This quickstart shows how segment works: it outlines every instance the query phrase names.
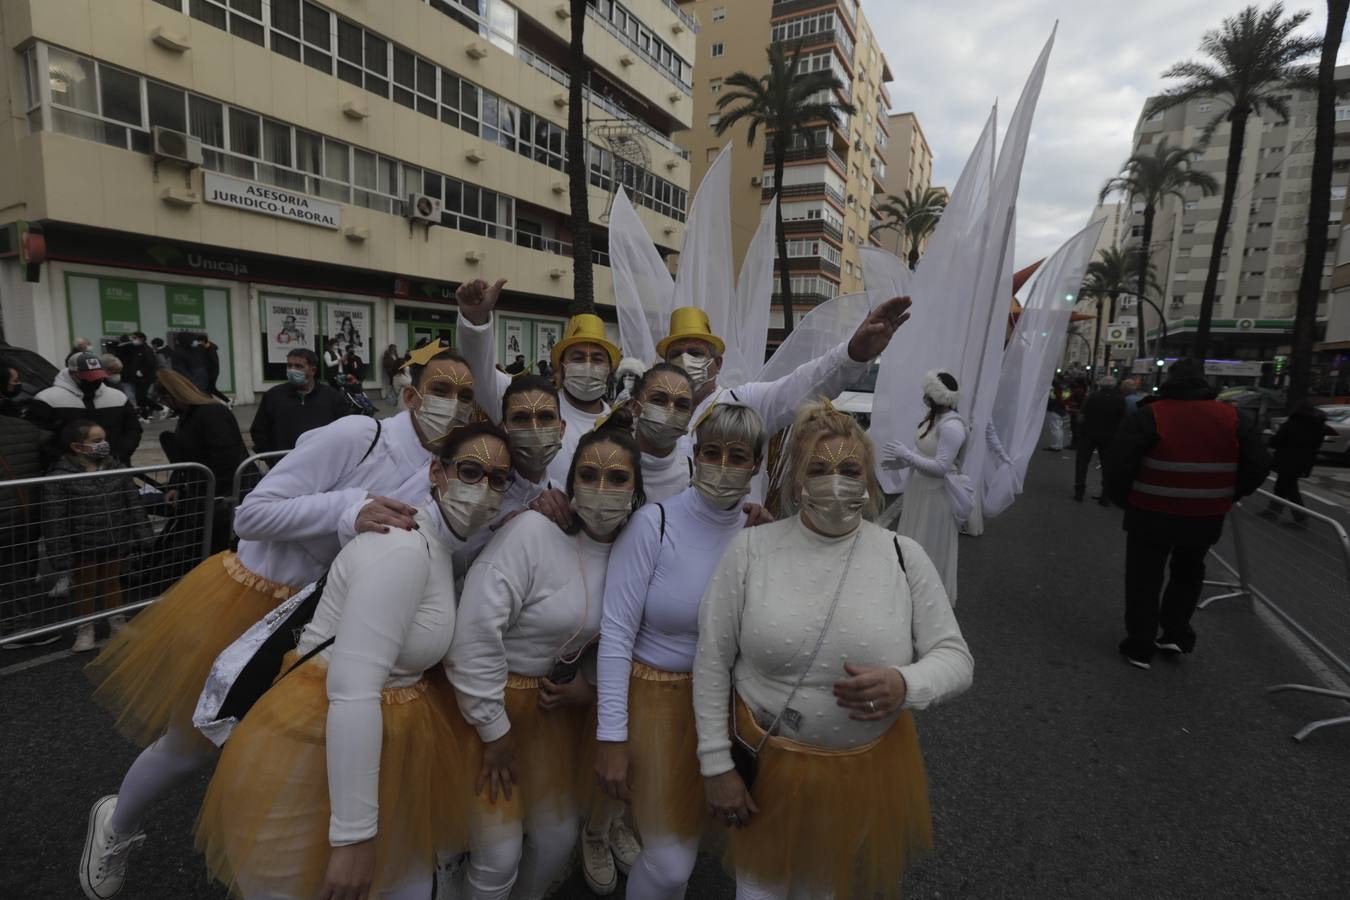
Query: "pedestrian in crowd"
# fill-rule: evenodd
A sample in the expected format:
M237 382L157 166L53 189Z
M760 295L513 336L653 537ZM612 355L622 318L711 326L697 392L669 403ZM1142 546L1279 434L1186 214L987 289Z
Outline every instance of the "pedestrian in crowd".
M536 365L538 373L541 377L550 378L554 378L554 372L553 368L547 360L539 360Z
M219 391L217 384L220 374L221 368L218 345L211 341L207 334L200 334L199 339L199 345L204 363L206 378L206 386L204 392L207 396L215 398L228 407L233 405L231 399Z
M329 339L326 345L322 359L324 381L337 388L342 385L345 373L344 369L347 356L341 336L336 336Z
M216 399L201 392L187 379L172 370L160 370L156 377L156 390L163 403L178 415L175 430L161 432L159 440L166 457L170 463L198 463L210 469L214 477L215 515L212 533L212 554L227 549L231 539L232 496L235 471L248 455L238 423L230 409ZM178 473L170 485L169 496L171 506L202 496L199 478Z
M449 679L463 719L459 724L476 776L467 879L470 895L478 900L543 897L574 852L592 764L588 732L595 690L581 671L583 658L599 633L608 560L613 543L632 512L644 503L638 450L630 434L631 418L620 409L599 429L582 436L566 484L574 515L566 532L540 513L527 510L504 527L478 558L466 578L450 652Z
M214 877L248 897L427 899L432 895L434 854L467 847L468 750L458 742L450 720L459 713L428 690L427 670L440 664L450 668L451 639L456 630L456 594L450 559L461 539L490 522L512 475L506 435L497 426L478 422L449 434L429 468L432 497L416 511L416 529L363 534L345 546L332 562L316 611L282 666L288 674L267 691L229 737L203 803L197 833Z
M128 402L134 403L134 394L130 390L130 386L124 382L122 375L123 369L122 363L115 353L103 353L99 358L105 372L105 384L116 389L124 395Z
M1112 501L1125 508L1124 527L1126 532L1125 621L1127 635L1118 648L1130 664L1147 670L1156 649L1175 654L1192 652L1197 638L1190 622L1203 586L1206 553L1221 537L1224 518L1234 502L1258 489L1269 472L1269 460L1255 422L1234 407L1216 401L1200 361L1185 357L1173 364L1156 400L1123 421L1109 450L1105 468ZM1170 573L1165 591L1162 583L1170 561Z
M17 408L6 405L0 412L0 631L11 635L42 625L45 597L38 585L38 552L42 527L41 487L36 485L20 486L8 483L42 476L44 469L42 452L48 438L34 424L18 416ZM49 644L62 639L58 632L38 637L3 643L4 649L18 649ZM0 358L0 378L6 378L6 395L14 392L19 377L17 367L7 359Z
M187 332L179 332L174 337L174 344L171 354L172 368L191 380L198 389L204 392L208 391L208 378L207 363L199 337Z
M1305 401L1294 409L1272 437L1268 445L1274 452L1272 467L1277 476L1273 493L1295 505L1290 511L1296 526L1305 523L1308 517L1301 509L1303 501L1299 485L1300 479L1311 475L1325 437L1336 434L1335 430L1328 426L1326 413ZM1269 518L1277 518L1287 506L1272 500L1261 514Z
M397 399L398 388L394 383L395 377L403 361L403 357L399 353L395 344L390 343L381 359L381 370L384 376L384 383L383 400L387 403L394 403Z
M804 406L792 429L784 495L796 516L735 534L702 599L693 681L699 755L708 806L731 830L729 849L741 898L834 897L899 897L907 863L932 845L927 784L912 711L955 696L970 686L974 665L936 569L919 544L865 521L882 497L874 476L874 447L855 419L823 402Z
M611 555L605 585L604 614L598 656L597 777L606 794L631 806L634 821L644 846L628 872L627 897L637 900L684 897L707 819L698 762L692 679L701 598L726 550L748 521L741 504L763 462L766 438L760 416L743 405L719 404L697 425L693 485L661 502L650 502L638 511L620 536ZM582 849L588 883L611 854L605 842L583 834ZM598 893L609 893L617 878L590 885ZM621 846L623 835L611 833L609 844Z
M66 358L68 365L71 358L78 354L90 352L95 353L97 352L89 340L78 336L74 341L71 349Z
M170 349L166 346L165 341L161 338L156 337L150 341L151 347L155 355L157 368L172 368L173 364Z
M97 699L113 711L120 732L145 748L125 774L117 794L101 798L92 806L79 873L86 896L113 897L124 884L129 854L140 839L140 824L149 807L215 758L215 748L192 727L191 717L213 664L222 651L284 599L321 576L344 544L361 532L414 528L415 503L426 498L429 464L450 431L467 420L459 413L466 390L473 391L468 364L456 353L434 345L413 358L407 412L382 421L352 415L303 436L287 457L271 468L234 513L239 549L210 556L130 622L89 667Z
M22 374L17 364L7 357L0 357L0 416L9 417L20 417L24 413L18 401L23 392Z
M1079 445L1081 431L1083 408L1088 395L1088 382L1086 378L1077 378L1072 382L1068 397L1065 403L1070 429L1070 441L1068 449L1076 450Z
M1064 449L1065 423L1067 416L1067 400L1068 394L1061 375L1057 373L1053 378L1047 403L1046 420L1048 429L1049 445L1042 449L1052 452L1060 452Z
M286 363L286 383L272 387L263 396L250 428L254 453L291 450L303 434L331 423L349 414L353 408L340 391L318 381L319 360L313 351L302 348L288 352Z
M680 440L688 431L694 405L693 381L684 370L669 363L658 363L644 373L636 382L634 395L628 405L636 420L635 434L641 453L644 489L648 502L659 502L675 496L689 487L693 466L690 458L676 451Z
M1081 503L1085 497L1087 476L1094 452L1098 455L1099 462L1103 459L1118 428L1126 413L1126 401L1112 376L1104 376L1098 381L1096 390L1089 396L1084 405L1075 462L1074 500ZM1103 473L1103 486L1101 494L1093 497L1101 505L1106 506L1110 504L1105 486L1107 477Z
M929 411L920 425L915 449L901 443L891 443L884 448L882 466L888 468L914 468L905 487L901 516L895 531L920 544L941 577L949 603L954 607L957 599L958 550L959 530L948 491L947 478L956 471L969 428L957 412L960 397L958 382L949 372L931 371L925 375L923 387L924 401Z
M1121 390L1126 406L1126 415L1131 414L1137 411L1140 402L1144 396L1140 389L1140 383L1139 379L1133 378L1128 378L1121 382Z
M517 354L511 364L505 366L504 370L506 374L514 376L523 373L526 369L525 357L521 354Z
M107 477L51 481L44 485L42 500L44 549L56 572L70 572L75 615L81 617L122 606L120 578L125 558L134 548L148 544L154 536L133 480L124 474ZM113 456L106 431L93 420L75 420L64 424L58 440L64 452L47 472L54 476L96 472L112 472L125 466ZM86 652L95 648L95 625L91 622L77 626L73 652ZM126 625L125 617L117 613L108 619L112 634L117 635Z
M149 398L149 391L154 379L158 364L155 353L146 342L146 335L142 332L137 331L128 336L118 345L117 354L123 365L123 383L129 385L138 414L143 422L148 421L152 408Z
M626 402L633 396L634 388L638 379L644 374L648 367L643 361L632 357L624 357L615 372L615 405Z
M400 412L407 409L405 398L410 395L407 390L412 384L408 366L409 355L405 355L399 369L395 372L392 382L396 395L397 405Z
M135 407L119 389L106 384L107 373L100 358L92 353L80 353L71 357L68 368L57 373L51 386L38 393L28 408L27 415L38 427L52 435L59 435L64 427L72 421L92 420L102 428L111 447L113 457L124 464L130 464L132 455L140 443L142 428ZM53 456L66 453L65 446L54 447Z

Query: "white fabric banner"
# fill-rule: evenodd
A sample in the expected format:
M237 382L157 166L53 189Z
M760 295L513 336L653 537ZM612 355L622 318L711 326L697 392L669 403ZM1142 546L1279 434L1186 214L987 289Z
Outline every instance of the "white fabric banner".
M776 253L776 218L779 202L776 196L763 210L760 224L745 254L736 289L733 308L729 310L727 331L721 335L727 345L719 383L730 385L743 384L755 380L756 373L764 366L775 278L774 268Z
M610 254L622 352L650 364L656 359L655 343L667 327L670 313L674 307L674 281L625 191L620 187L613 203L609 220Z

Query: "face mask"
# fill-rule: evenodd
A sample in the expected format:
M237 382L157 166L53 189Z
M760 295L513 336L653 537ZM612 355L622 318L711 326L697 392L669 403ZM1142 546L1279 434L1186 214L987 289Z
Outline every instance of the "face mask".
M131 342L133 346L142 346L144 342L140 339L133 339Z
M809 478L805 480L801 497L801 506L817 530L826 535L838 537L849 533L858 527L862 519L862 511L869 495L864 481L836 474Z
M421 400L421 407L415 413L416 419L422 431L425 443L434 443L442 439L454 428L464 424L468 421L470 406L457 400L433 396L425 396L418 393Z
M498 516L502 503L502 494L491 490L485 478L477 484L466 484L457 480L450 480L445 487L437 489L435 499L447 523L458 537L466 538L479 531Z
M561 447L561 426L510 430L512 454L519 468L531 472L541 472L553 461Z
M712 357L707 356L701 357L695 357L688 353L684 353L671 362L685 371L690 378L696 392L704 385L711 380L710 371L713 361Z
M629 491L603 491L577 485L570 505L591 532L596 535L607 536L618 530L624 523L632 512L633 493Z
M195 348L200 346L200 341L195 341L195 340L191 342L191 346Z
M660 449L665 449L674 445L687 431L692 411L677 411L672 408L657 406L653 404L643 404L637 424L637 430L646 441Z
M700 461L695 461L692 484L707 500L717 507L725 509L733 505L748 493L751 480L755 474L753 469L727 467Z
M564 386L568 393L579 400L586 402L594 401L605 393L609 369L602 364L582 363L569 363L564 366Z
M80 381L80 388L83 393L91 396L97 392L104 382L101 379L96 381Z
M307 371L295 369L287 369L286 374L288 380L292 385L301 386L305 385L308 381L308 376Z
M120 374L108 375L105 382L111 385L117 385L121 383L122 377Z
M82 454L93 459L100 459L105 458L110 455L111 449L110 444L107 440L88 444L86 449Z

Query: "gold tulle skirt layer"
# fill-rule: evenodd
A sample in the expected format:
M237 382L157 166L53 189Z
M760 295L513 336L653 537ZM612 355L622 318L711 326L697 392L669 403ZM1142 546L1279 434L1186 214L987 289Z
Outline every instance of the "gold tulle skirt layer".
M246 569L229 550L206 559L170 588L159 601L138 613L121 633L113 637L86 670L96 687L94 697L115 715L117 728L131 740L143 746L155 741L172 724L184 734L195 734L190 721L203 686L218 655L251 626L299 589L267 580Z
M328 860L330 809L326 737L327 708L326 665L315 659L279 679L243 719L225 745L199 814L196 837L211 874L238 894L301 898L319 896ZM433 869L436 852L459 852L467 847L466 804L470 796L465 759L446 713L423 681L411 687L387 689L382 694L382 736L378 798L378 830L375 839L376 872L371 895ZM294 663L294 650L283 664L283 673Z
M760 883L790 886L794 893L815 897L858 898L899 898L906 868L912 860L932 847L932 829L925 770L912 714L906 710L882 737L860 749L841 751L811 747L774 736L759 755L759 771L752 793L759 811L748 828L732 829L727 858L734 870L750 872ZM764 733L739 698L736 712L740 736L755 747Z
M636 829L643 836L670 835L688 839L701 835L708 820L703 782L699 768L691 675L661 671L634 660L629 689L629 742L632 773L632 810Z

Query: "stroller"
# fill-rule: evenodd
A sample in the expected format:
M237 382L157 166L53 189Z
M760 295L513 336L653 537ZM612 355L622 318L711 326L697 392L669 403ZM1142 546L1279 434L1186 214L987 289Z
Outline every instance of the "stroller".
M377 413L376 407L366 394L363 386L354 374L347 374L340 388L353 407L352 413L371 417L375 417Z

